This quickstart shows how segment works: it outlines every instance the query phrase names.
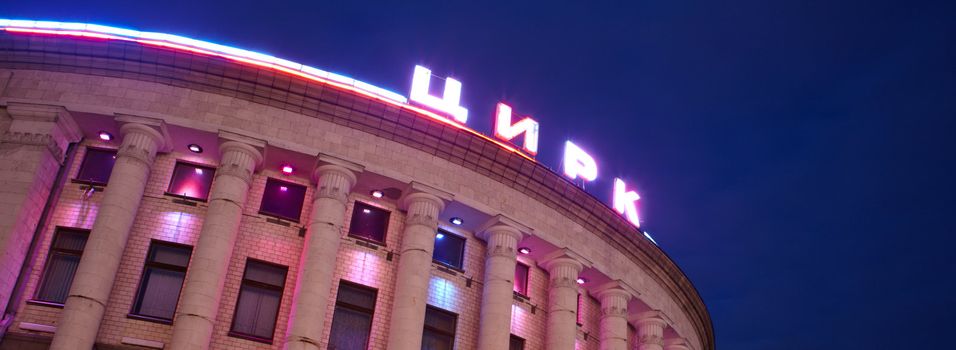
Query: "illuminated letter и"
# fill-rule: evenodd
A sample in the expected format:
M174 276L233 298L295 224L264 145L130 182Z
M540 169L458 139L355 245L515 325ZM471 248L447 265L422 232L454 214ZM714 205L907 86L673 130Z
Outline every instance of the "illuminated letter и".
M512 124L512 111L511 107L503 103L497 103L496 114L494 129L495 136L503 140L511 142L515 137L524 132L524 138L523 149L531 155L536 155L537 151L539 130L539 123L529 117L522 119L516 123Z
M597 166L595 160L581 148L569 141L566 141L564 157L564 174L573 180L579 177L587 181L592 181L596 179L597 175Z
M640 197L635 191L627 191L625 182L619 178L614 178L613 201L613 208L620 214L624 215L628 221L637 227L640 227L639 218L636 207L636 201L640 199Z
M450 78L445 79L444 91L442 98L435 97L429 94L429 88L431 77L431 71L423 66L415 66L410 96L410 100L420 103L424 105L449 114L458 122L463 124L466 123L468 110L461 106L459 106L462 84L457 80Z

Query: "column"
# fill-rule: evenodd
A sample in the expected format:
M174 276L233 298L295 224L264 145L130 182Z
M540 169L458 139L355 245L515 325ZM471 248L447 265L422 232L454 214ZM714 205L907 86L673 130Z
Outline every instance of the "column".
M565 248L548 255L542 259L541 266L550 273L549 286L547 332L545 348L551 350L575 350L575 341L577 333L577 304L578 286L576 281L585 266L582 259Z
M294 294L289 328L285 342L285 349L304 350L324 350L327 345L321 338L324 327L335 266L346 214L347 197L356 180L355 171L362 171L362 167L339 159L335 164L320 165L314 172L317 182L308 232L298 268L299 274Z
M478 342L478 350L485 350L507 349L509 345L512 306L513 302L514 276L516 264L516 255L517 245L524 235L519 227L524 227L500 215L483 225L487 228L479 230L478 237L485 240L487 244L479 327ZM524 228L524 232L530 232L529 228Z
M151 125L135 122L124 124L120 130L123 140L97 215L80 261L68 296L58 322L56 331L50 349L56 350L79 349L92 349L128 238L130 230L137 213L154 159L157 151L167 145L166 138L156 128L164 130L162 121L136 117L136 120L151 121Z
M444 200L450 200L451 196L435 189L413 183L412 188L402 202L407 212L400 251L387 348L391 350L419 350L421 345L428 289L438 215L444 207Z
M690 347L686 344L688 344L687 340L683 338L673 338L669 339L664 339L663 346L664 350L690 350Z
M613 281L596 288L594 293L600 301L601 305L600 336L600 350L627 350L628 346L627 341L628 334L627 315L628 303L632 296L637 294L620 281Z
M638 350L663 350L663 333L666 323L659 311L649 311L640 314L635 318L637 330L638 342Z
M13 120L0 139L0 183L4 184L0 191L0 232L0 320L4 317L3 313L15 286L31 242L38 227L44 207L52 196L51 192L59 169L65 161L64 153L70 143L78 142L82 134L69 112L62 107L46 105L11 103L5 108Z
M208 349L220 306L221 296L237 236L243 210L255 170L263 158L259 149L264 149L265 144L261 141L240 137L236 135L219 136L225 141L220 144L221 161L210 192L207 210L184 285L175 319L170 349Z

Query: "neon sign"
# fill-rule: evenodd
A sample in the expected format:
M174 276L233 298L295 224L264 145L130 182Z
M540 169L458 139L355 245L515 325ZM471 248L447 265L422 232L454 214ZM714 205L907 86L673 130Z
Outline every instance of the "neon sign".
M432 75L430 69L420 66L415 67L409 97L348 77L261 53L169 34L149 32L84 23L0 19L0 30L18 33L30 33L71 36L135 42L144 45L163 47L203 55L220 57L252 65L276 70L314 81L330 85L406 109L480 137L532 161L537 153L540 124L528 116L512 124L512 107L501 102L497 104L494 127L494 139L465 126L469 110L460 105L462 82L446 77L442 97L432 96L429 91ZM566 141L563 159L564 175L573 180L593 181L597 179L598 169L594 158L572 142ZM612 208L635 226L641 227L635 203L641 198L634 190L628 190L623 180L615 177L612 199ZM524 134L521 151L510 145L517 136ZM645 232L645 237L653 242L652 238ZM446 113L450 118L433 112ZM425 109L408 102L413 101Z

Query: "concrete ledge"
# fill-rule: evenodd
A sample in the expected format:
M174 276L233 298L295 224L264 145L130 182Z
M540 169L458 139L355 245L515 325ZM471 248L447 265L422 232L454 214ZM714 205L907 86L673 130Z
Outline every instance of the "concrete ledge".
M144 347L158 349L163 349L165 345L163 342L153 341L135 338L129 337L124 337L121 339L121 343L130 345L134 345Z
M33 331L49 333L55 333L56 329L56 326L24 322L20 322L19 327L20 329Z

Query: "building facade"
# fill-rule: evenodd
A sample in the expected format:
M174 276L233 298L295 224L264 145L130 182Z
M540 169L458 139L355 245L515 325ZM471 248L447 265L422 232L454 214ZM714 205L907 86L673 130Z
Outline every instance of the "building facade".
M548 168L471 131L445 124L342 83L309 80L279 67L265 67L180 46L96 36L88 32L0 31L0 212L0 310L4 310L0 349L164 348L169 349L714 349L714 335L707 310L686 275L654 244L613 210Z

